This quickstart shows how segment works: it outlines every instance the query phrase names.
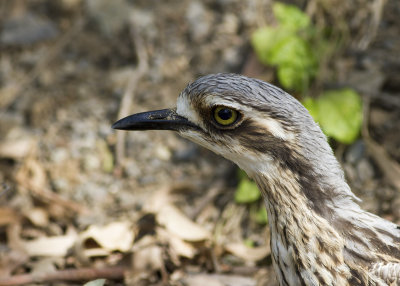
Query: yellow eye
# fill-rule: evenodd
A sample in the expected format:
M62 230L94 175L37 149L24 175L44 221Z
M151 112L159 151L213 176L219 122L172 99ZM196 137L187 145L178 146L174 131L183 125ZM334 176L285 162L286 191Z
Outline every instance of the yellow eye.
M238 118L238 113L237 111L227 107L222 106L218 106L213 109L213 115L216 122L221 125L226 126L230 125L234 123L235 123Z

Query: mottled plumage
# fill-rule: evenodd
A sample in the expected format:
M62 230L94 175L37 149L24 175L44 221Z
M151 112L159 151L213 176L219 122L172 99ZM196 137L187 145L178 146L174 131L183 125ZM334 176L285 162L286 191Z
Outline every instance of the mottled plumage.
M255 180L262 193L268 213L271 236L271 244L273 263L280 285L400 285L400 230L399 226L361 209L357 203L358 199L351 191L345 180L344 175L323 133L304 107L294 98L280 89L262 81L233 74L216 74L203 77L188 85L178 98L176 110L165 110L130 116L115 123L114 128L132 130L159 129L170 129L195 142L234 162ZM238 119L232 124L224 126L217 123L214 117L215 106L221 106L238 113Z

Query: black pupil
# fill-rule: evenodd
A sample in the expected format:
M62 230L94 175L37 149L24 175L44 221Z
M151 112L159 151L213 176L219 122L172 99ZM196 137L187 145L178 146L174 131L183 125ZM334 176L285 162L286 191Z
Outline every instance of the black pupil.
M230 109L224 108L226 109L220 109L222 110L218 111L218 116L223 120L227 120L231 118L232 118L232 111Z

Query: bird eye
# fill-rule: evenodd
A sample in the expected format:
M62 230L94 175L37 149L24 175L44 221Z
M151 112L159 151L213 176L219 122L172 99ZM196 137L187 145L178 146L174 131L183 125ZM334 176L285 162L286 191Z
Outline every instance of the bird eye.
M235 110L222 106L218 106L213 109L213 116L216 122L221 125L226 126L233 125L231 124L235 123L238 118L238 112Z

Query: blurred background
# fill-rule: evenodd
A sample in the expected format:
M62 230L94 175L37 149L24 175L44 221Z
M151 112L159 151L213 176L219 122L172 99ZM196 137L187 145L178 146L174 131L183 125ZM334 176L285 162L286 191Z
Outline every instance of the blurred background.
M99 278L93 285L269 285L277 285L271 265L267 216L255 184L231 163L171 132L116 132L109 127L115 120L132 113L174 106L179 92L189 83L205 73L234 72L268 81L283 88L305 104L326 134L353 190L362 200L361 207L400 224L400 2L395 0L296 0L279 2L270 0L141 0L0 0L0 285L36 284L43 285L80 285Z

